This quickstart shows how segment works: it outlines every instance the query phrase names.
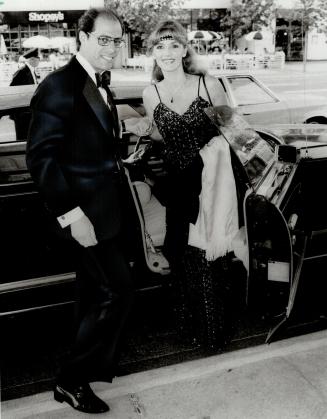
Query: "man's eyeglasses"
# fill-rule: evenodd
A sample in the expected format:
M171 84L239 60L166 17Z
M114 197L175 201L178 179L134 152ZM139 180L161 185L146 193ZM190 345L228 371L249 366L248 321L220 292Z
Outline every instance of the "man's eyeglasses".
M123 39L119 38L114 38L107 36L103 35L97 36L93 33L92 32L88 32L89 35L92 35L96 37L99 45L102 46L107 46L111 43L114 43L115 48L119 48L125 45L125 41Z

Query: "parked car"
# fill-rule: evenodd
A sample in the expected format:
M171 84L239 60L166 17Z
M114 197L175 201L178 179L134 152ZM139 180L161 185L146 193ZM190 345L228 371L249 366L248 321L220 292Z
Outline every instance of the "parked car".
M252 75L236 74L229 74L227 75L218 76L227 94L230 106L238 109L240 114L251 124L293 123L327 123L327 112L326 99L320 96L309 94L305 95L301 94L292 95L292 97L280 98L262 82Z
M229 106L237 110L250 124L297 123L316 123L327 124L327 110L326 99L318 95L306 94L308 95L297 94L287 98L280 98L270 89L253 75L240 73L234 74L222 74L216 77L222 85L226 94ZM0 100L0 117L7 115L9 109L11 115L25 112L35 88L35 84L30 86L6 87L1 89ZM124 82L124 84L118 82L112 85L113 92L120 103L128 100L129 104L140 104L143 90L148 83L141 81L139 82ZM6 140L1 133L1 124L4 125L6 120L0 120L0 141ZM13 126L10 130L11 137L15 135Z
M240 256L235 255L233 260L235 271L240 272L239 266L244 264L248 271L242 270L247 285L242 297L249 308L259 313L267 311L282 315L282 325L290 316L294 306L295 298L305 264L323 264L326 260L327 204L321 192L321 180L327 177L327 125L275 125L270 128L265 125L250 131L238 141L226 131L221 130L232 146L237 184L244 200L243 207L244 228L240 233ZM51 307L68 305L74 303L75 279L74 268L71 263L69 243L61 241L53 232L53 224L27 170L25 160L25 141L13 141L6 124L0 147L0 220L1 244L0 317L11 316L37 310L41 312ZM140 223L139 238L135 243L135 251L131 260L137 289L141 292L163 287L169 281L168 268L160 252L162 238L157 241L146 240L141 207L137 196L138 190L132 186ZM141 83L137 86L118 86L113 88L119 109L120 118L144 114L141 97L143 87ZM10 126L6 116L12 112L27 107L32 90L13 88L11 95L3 94L0 99L0 114ZM232 76L222 76L220 80L232 102L235 92L231 86L237 81L253 84L271 99L270 108L281 105L272 93L251 76ZM158 155L152 154L145 168L155 179L164 175ZM127 132L121 140L121 152L127 157L139 139ZM273 328L267 339L272 339L278 329ZM129 168L133 182L139 178L133 178L133 168Z

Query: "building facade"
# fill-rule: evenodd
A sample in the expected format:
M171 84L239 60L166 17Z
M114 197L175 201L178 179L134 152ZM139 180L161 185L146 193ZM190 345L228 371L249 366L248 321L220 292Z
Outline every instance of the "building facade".
M75 38L77 21L85 9L91 6L100 7L104 6L104 0L52 0L0 0L0 42L5 47L3 51L14 54L21 53L24 40L34 35L43 35L49 38L58 37ZM277 48L283 50L287 60L299 60L303 59L304 43L304 35L301 21L292 19L292 11L297 4L296 0L276 0L277 9L276 16L270 28L266 28L264 40L250 43L245 39L239 40L238 45L257 50L266 48L273 53ZM232 0L186 0L180 8L182 24L190 30L210 30L221 33L221 20L230 10ZM327 59L327 36L318 29L310 31L307 37L307 59L314 60ZM130 42L127 42L128 46L127 51L121 52L131 57Z
M69 2L61 0L52 1L24 0L3 0L0 4L0 13L2 21L0 24L2 34L8 54L19 54L22 50L24 40L36 35L42 35L51 38L57 37L76 38L76 33L77 21L84 11L91 6L100 7L104 5L104 0L69 0Z

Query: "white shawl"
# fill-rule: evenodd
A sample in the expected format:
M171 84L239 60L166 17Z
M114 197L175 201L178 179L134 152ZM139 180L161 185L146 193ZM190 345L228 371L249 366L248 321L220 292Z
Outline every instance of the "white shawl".
M206 258L211 261L223 256L228 252L233 250L233 240L239 230L237 198L235 181L231 163L230 149L228 144L224 138L220 135L211 139L212 140L199 151L204 164L202 175L202 189L200 195L200 205L198 217L195 225L190 224L188 245L197 247L206 251Z

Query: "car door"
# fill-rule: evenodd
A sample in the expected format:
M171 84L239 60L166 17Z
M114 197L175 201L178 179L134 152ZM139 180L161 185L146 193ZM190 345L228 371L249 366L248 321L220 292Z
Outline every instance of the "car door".
M73 254L74 250L73 240L65 240L56 233L62 231L57 228L57 223L45 205L27 169L25 158L26 141L17 141L17 135L16 126L9 117L13 109L29 110L28 106L20 106L22 102L18 101L14 106L0 109L0 220L1 242L0 273L0 318L12 315L59 306L71 305L75 299L75 267ZM117 99L119 117L122 119L133 116L141 117L144 112L139 95L135 93L134 98ZM160 288L161 282L149 271L145 271L141 260L134 270L135 287L139 290L151 289L155 286ZM120 140L121 155L126 156L132 152L139 138L126 132ZM130 258L138 257L141 238L135 235L135 251ZM134 177L145 175L135 168L133 173ZM138 276L137 271L143 272Z
M282 101L272 92L265 86L257 80L252 75L229 75L224 78L225 89L229 97L231 105L239 110L239 113L244 116L247 121L251 124L291 123L291 115L286 103Z
M272 131L288 145L280 145L271 153L270 166L263 167L266 160L255 166L260 176L253 178L253 170L248 171L248 164L244 166L249 176L257 181L247 193L244 203L249 259L249 265L247 287L247 303L250 309L271 320L272 326L267 337L267 343L279 337L290 323L289 319L294 317L307 319L305 311L319 314L325 310L325 302L319 302L319 295L325 295L326 285L324 270L327 262L326 253L326 204L321 192L321 184L319 180L324 178L327 166L326 128L307 125L289 126L282 125ZM249 155L246 161L257 160L260 153L253 152L258 146L246 148ZM267 140L267 133L261 132L261 138Z

